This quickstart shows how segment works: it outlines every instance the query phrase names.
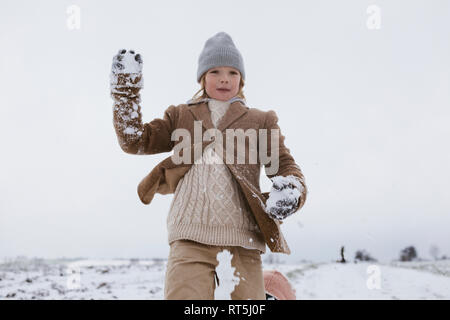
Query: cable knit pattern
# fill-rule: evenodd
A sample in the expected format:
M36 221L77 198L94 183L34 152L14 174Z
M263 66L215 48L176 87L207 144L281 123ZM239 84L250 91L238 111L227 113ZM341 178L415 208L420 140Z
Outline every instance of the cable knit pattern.
M265 243L261 232L236 182L232 176L228 168L214 151L212 142L203 152L202 158L197 160L190 169L178 183L168 215L167 222L169 243L181 239L187 239L210 245L231 245L240 246L251 249L257 249L265 253ZM216 128L231 102L210 99L207 104L211 112L211 120Z

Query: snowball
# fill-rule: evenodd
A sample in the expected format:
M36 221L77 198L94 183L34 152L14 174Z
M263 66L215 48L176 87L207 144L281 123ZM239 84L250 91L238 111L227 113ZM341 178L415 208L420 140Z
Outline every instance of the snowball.
M281 200L288 200L289 203L294 203L297 199L297 202L303 190L303 187L298 178L294 176L290 175L286 177L278 176L271 178L274 184L282 185L286 185L290 183L296 187L292 189L287 187L282 190L276 190L273 186L270 192L269 197L266 202L266 206L265 211L273 213L273 208L284 208L288 209L292 206L286 205L288 206L280 206L277 202Z

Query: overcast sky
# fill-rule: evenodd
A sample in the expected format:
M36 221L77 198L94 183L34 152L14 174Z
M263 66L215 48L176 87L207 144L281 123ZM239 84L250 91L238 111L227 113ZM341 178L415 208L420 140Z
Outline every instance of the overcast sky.
M2 1L0 13L0 134L2 147L0 173L0 258L22 255L40 257L139 258L168 257L166 218L173 195L158 195L148 207L140 202L135 189L142 178L169 153L147 156L126 155L119 147L112 123L112 101L109 95L109 76L112 58L120 48L134 49L143 56L145 87L142 92L142 110L145 123L161 116L168 105L185 103L199 88L196 80L197 60L206 40L221 30L229 33L243 56L246 72L245 96L250 107L276 111L286 145L303 171L310 192L305 206L283 223L282 230L292 250L291 256L281 255L280 260L293 261L304 259L327 261L339 259L339 247L345 244L347 257L352 259L356 249L365 249L380 260L394 260L405 246L415 245L421 258L429 258L430 245L438 246L441 254L450 255L450 147L450 3L446 1L190 1L16 1ZM73 24L73 14L67 11L72 4L80 9L80 29ZM270 183L262 170L261 183L263 191L269 191Z

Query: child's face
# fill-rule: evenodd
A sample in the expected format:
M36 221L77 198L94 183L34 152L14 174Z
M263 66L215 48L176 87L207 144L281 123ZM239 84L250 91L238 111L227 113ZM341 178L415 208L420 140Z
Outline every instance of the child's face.
M241 76L239 70L232 67L223 66L209 69L206 74L205 79L205 89L208 96L212 98L217 100L226 101L232 98L237 95L239 91L239 87Z

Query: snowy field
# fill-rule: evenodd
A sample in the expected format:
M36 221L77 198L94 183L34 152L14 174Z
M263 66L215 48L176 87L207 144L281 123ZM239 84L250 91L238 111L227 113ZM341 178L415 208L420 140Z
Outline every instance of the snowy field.
M53 260L31 259L16 259L0 263L0 299L154 299L162 299L166 260ZM295 287L298 300L325 299L450 299L450 259L441 261L393 262L389 264L367 263L318 263L306 262L294 265L286 264L264 264L264 269L275 269L284 273Z

